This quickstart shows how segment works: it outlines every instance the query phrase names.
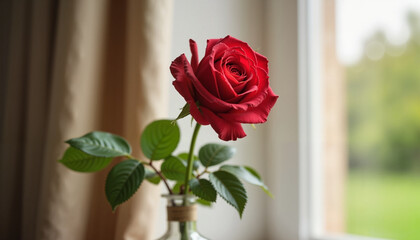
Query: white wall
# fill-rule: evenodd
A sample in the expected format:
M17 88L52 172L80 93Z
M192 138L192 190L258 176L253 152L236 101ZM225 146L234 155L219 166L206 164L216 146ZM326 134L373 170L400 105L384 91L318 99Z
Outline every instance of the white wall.
M267 16L267 56L271 63L270 73L272 89L280 96L274 110L270 115L271 119L266 126L271 128L267 135L267 150L268 154L267 183L278 198L273 201L267 201L267 205L270 210L267 213L267 239L275 239L294 240L301 239L299 235L301 223L301 209L300 174L302 165L299 161L300 155L300 141L304 143L300 137L299 124L299 107L301 103L299 97L299 84L298 53L298 2L305 2L296 0L267 0L266 12Z
M264 1L252 0L208 0L204 1L182 0L174 0L174 12L171 60L186 52L187 58L191 57L188 39L193 39L198 43L200 58L203 56L207 38L220 38L230 35L247 42L256 50L264 54ZM211 208L199 207L198 228L201 233L211 239L253 240L266 239L266 204L268 198L258 187L246 184L245 186L249 197L242 219L240 219L236 210L219 197L216 204ZM244 129L248 136L235 142L226 143L236 147L238 151L231 163L253 166L265 177L265 171L266 157L264 153L264 134L266 127L258 124L256 130L246 125ZM181 129L181 142L177 149L179 152L188 150L193 128L190 124L190 117L179 122ZM209 125L201 128L197 143L196 152L201 145L211 142L223 143ZM185 102L169 83L170 87L170 108L169 117L176 117ZM166 230L165 212L161 211L156 237L160 236ZM165 203L162 199L162 211ZM168 61L168 72L170 63ZM174 79L170 78L169 82Z

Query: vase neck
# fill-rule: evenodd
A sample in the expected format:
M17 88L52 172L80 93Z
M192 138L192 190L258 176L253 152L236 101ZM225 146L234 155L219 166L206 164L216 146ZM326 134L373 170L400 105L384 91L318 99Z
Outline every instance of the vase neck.
M195 200L197 199L193 196L175 195L168 195L164 196L167 200L167 232L158 240L208 240L197 232L196 219L197 218Z
M191 196L185 198L183 195L181 198L178 196L168 196L167 199L167 213L168 231L172 231L179 232L181 228L186 229L190 232L196 232L196 206L195 202L196 198Z
M168 225L167 232L174 233L178 233L183 229L187 229L187 231L193 232L197 232L196 221L179 222L177 221L168 221Z

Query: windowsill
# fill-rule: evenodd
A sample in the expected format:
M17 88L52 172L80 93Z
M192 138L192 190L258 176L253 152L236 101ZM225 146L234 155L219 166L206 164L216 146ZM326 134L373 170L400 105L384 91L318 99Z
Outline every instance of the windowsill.
M388 240L383 238L368 237L356 235L348 234L332 234L330 235L329 235L318 237L311 238L310 240Z

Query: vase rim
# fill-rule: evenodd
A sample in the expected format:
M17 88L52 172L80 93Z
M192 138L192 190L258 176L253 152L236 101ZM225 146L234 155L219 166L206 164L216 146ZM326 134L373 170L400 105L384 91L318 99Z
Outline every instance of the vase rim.
M168 198L176 200L181 200L185 198L187 196L183 194L162 194L161 197ZM192 199L192 198L196 198L196 196L192 194L188 194L187 197L187 198Z

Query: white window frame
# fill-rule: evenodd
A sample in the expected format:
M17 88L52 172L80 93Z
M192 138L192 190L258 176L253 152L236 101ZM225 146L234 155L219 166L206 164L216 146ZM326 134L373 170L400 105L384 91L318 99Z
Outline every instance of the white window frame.
M298 43L299 61L298 65L299 73L299 132L300 142L299 146L300 158L300 188L301 194L300 205L302 222L301 231L301 239L317 240L383 240L385 239L346 234L334 235L324 232L324 210L323 187L325 183L322 181L324 174L324 168L322 159L323 139L323 105L322 98L323 94L322 67L323 62L322 47L322 27L323 11L322 0L299 0L298 13L299 30Z
M337 235L329 235L324 232L323 186L322 145L322 90L321 70L322 66L322 28L322 0L266 0L267 24L267 55L271 63L270 68L271 86L280 97L276 106L281 110L271 114L271 130L267 134L267 164L268 185L274 187L273 192L278 194L275 201L267 201L267 233L269 239L302 240L379 240L379 238L364 237L347 234Z

